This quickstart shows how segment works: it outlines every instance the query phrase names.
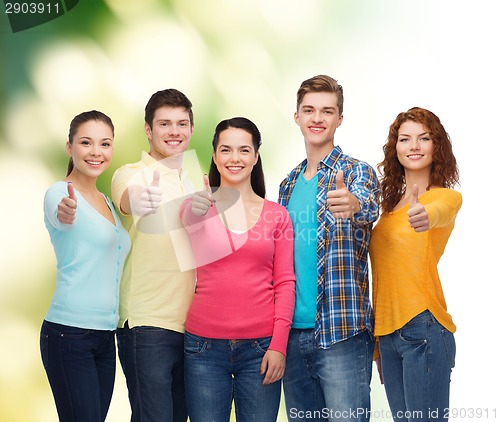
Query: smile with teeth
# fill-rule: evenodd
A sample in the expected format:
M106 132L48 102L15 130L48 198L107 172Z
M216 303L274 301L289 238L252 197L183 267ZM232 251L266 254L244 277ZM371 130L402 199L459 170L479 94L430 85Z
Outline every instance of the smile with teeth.
M86 160L86 164L87 163L92 166L99 166L104 162L100 161L96 161Z
M181 141L179 140L168 140L166 141L167 145L173 146L177 146L181 144Z
M418 159L423 157L425 155L421 154L411 154L413 155L408 155L407 158L412 159Z
M322 127L310 127L309 129L313 132L318 133L323 131L325 129Z
M227 166L226 168L231 172L237 172L243 169L243 167L241 166Z

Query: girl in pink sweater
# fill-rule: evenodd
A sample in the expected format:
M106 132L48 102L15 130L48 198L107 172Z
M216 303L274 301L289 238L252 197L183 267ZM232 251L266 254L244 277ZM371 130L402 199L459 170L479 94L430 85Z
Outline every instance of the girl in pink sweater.
M209 176L205 178L205 189L186 201L181 208L181 217L190 237L197 268L196 292L187 317L185 341L185 380L189 417L192 422L229 421L233 399L237 421L276 421L281 393L281 379L284 373L286 348L295 301L295 278L293 264L293 231L290 218L285 208L265 199L265 185L259 149L261 142L259 130L249 119L237 117L218 123L213 140L213 154ZM209 186L215 188L213 194Z

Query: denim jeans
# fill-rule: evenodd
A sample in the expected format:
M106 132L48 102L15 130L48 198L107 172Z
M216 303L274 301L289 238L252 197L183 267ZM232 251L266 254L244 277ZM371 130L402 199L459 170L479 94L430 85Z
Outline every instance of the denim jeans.
M371 336L366 330L353 337L335 344L329 349L316 349L313 329L291 329L287 350L287 364L283 380L286 407L289 420L322 421L368 421L370 412L370 388L374 342Z
M453 334L444 328L429 311L425 311L415 317L400 329L389 335L379 337L379 345L384 385L394 421L442 422L447 420L446 415L449 405L450 379L454 364L456 347Z
M270 345L271 337L248 340L225 340L204 338L185 333L185 369L186 391L190 422L229 422L232 402L234 398L236 418L238 422L275 422L278 415L281 391L281 380L268 385L262 385L264 377L260 372L260 366L265 353Z
M104 421L110 405L114 385L116 364L115 331L84 329L44 321L41 328L40 337L41 358L51 387L60 421L65 422L95 422Z
M127 322L124 328L117 328L118 353L120 361L126 380L132 413L131 422L185 422L187 418L187 411L185 399L183 357L183 334L178 332L150 326L141 326L129 328Z

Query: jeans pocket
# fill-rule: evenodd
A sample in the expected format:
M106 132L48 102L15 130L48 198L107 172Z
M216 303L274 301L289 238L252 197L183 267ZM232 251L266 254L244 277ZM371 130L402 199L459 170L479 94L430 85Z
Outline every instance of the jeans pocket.
M260 338L253 340L252 345L259 351L264 355L267 351L270 345L272 337L263 337L265 338Z
M40 333L40 349L42 362L45 369L47 369L49 364L49 349L48 351L49 345L49 337L48 335L44 333Z
M186 332L184 336L184 352L186 356L193 355L197 355L202 353L206 350L208 342L207 340L201 337L190 334Z
M454 368L455 364L456 349L456 345L453 333L443 328L441 331L441 333L443 340L450 368Z

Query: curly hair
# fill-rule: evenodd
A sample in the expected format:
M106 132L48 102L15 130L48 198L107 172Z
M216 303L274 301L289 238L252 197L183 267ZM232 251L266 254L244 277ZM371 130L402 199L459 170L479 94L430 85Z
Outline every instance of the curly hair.
M413 107L406 112L400 113L390 127L387 141L383 147L384 159L377 167L381 175L381 203L382 211L392 211L406 192L405 169L398 160L396 148L399 130L402 124L409 120L422 124L428 132L433 144L433 158L428 189L432 186L451 188L459 183L459 172L455 157L452 150L452 143L439 118L429 110L417 107Z

